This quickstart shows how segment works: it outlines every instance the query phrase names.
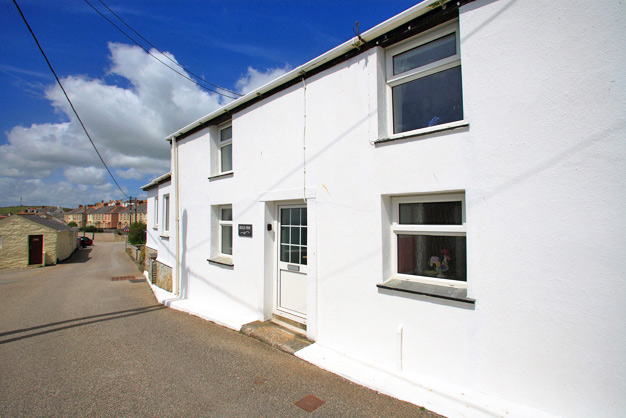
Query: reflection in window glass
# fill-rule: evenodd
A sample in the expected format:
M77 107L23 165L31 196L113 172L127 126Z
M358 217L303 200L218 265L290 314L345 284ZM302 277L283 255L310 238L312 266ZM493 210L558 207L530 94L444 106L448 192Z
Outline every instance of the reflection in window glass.
M461 74L461 67L459 66L405 83L392 88L392 93L394 124L394 134L461 120L463 119Z
M433 277L461 281L467 281L466 274L466 237L460 236L404 235L398 234L398 273L410 275Z
M393 73L394 75L435 62L441 59L456 55L456 32L445 36L420 46L397 55L393 57Z
M232 225L221 225L221 235L222 241L221 250L222 254L232 255Z
M450 202L407 203L399 204L399 224L448 225L462 225L462 203L459 201L452 201Z

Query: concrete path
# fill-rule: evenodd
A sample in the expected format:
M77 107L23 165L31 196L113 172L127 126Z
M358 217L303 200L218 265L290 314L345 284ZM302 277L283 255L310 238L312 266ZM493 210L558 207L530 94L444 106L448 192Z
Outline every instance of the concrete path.
M257 340L187 314L166 308L157 303L142 275L124 253L124 243L96 242L95 246L80 250L69 262L51 267L0 272L0 417L28 416L103 417L430 417L437 416L419 407L384 396L347 381Z

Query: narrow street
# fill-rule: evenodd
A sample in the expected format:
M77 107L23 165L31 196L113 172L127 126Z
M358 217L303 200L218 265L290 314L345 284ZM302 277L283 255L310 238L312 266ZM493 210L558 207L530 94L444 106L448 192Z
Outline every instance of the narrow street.
M242 334L158 304L143 277L124 252L124 243L96 242L94 246L79 250L70 261L51 267L0 271L0 417L36 416L93 417L431 417L438 416L419 407L393 399L352 383ZM294 404L309 395L324 401L322 405L310 412Z

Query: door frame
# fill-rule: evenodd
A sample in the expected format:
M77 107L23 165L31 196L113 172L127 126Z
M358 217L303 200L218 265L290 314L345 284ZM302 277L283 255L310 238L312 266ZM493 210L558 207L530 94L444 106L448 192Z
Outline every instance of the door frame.
M261 192L259 196L259 202L263 204L264 220L264 280L263 303L263 320L271 320L274 314L275 297L278 268L278 256L277 252L278 246L278 206L306 203L308 230L307 245L308 249L307 254L307 313L306 336L309 340L316 341L318 336L317 269L317 203L315 187L307 187L305 193L305 199L303 199L303 189L287 189Z
M276 218L277 222L276 233L275 255L276 263L276 272L274 282L274 292L273 309L274 315L282 317L300 324L306 327L308 318L308 259L308 204L303 201L299 203L295 202L284 202L277 204L277 211ZM280 261L281 251L281 236L282 220L281 213L282 209L294 209L301 208L307 209L307 264L302 264L287 262ZM305 297L307 307L304 313L281 306L282 276L282 271L290 271L296 274L304 275Z

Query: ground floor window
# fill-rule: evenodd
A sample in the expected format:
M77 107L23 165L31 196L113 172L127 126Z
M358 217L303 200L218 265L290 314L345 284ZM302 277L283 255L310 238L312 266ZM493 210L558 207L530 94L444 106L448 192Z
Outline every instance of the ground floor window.
M466 224L465 213L465 193L439 193L437 194L405 196L392 198L392 211L391 234L393 254L392 262L394 277L401 279L457 287L466 287L467 279Z

